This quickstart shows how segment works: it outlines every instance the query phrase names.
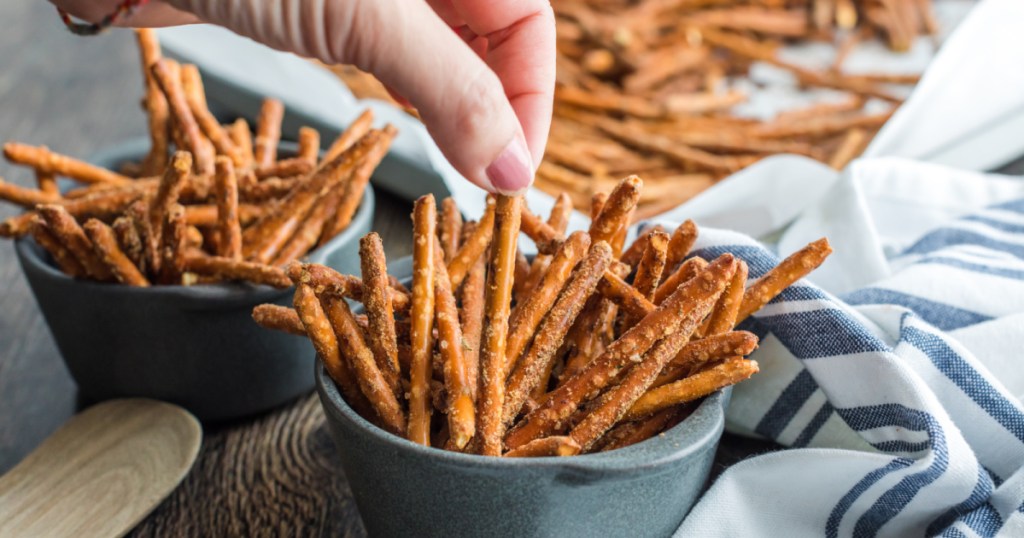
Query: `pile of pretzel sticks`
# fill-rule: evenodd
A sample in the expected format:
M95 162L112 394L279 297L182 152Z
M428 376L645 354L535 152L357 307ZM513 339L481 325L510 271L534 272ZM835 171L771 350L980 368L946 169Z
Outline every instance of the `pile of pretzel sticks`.
M893 51L905 51L918 35L935 35L938 31L930 0L559 0L552 3L557 16L558 56L554 119L545 160L539 167L537 186L554 195L566 191L584 208L591 194L604 190L624 173L642 174L648 184L637 216L644 218L678 205L724 177L774 153L793 153L812 157L839 169L861 153L901 100L894 88L916 84L918 74L846 73L842 65L851 51L867 39L883 39ZM846 96L801 109L786 111L767 121L737 116L732 110L748 98L733 82L747 80L753 63L765 63L787 72L799 87L829 89ZM835 43L835 60L828 69L810 69L783 59L777 52L786 44L812 42Z
M277 155L284 109L279 101L268 98L263 104L254 138L244 118L223 126L208 110L200 74L194 65L180 65L162 56L153 30L137 30L145 78L144 107L147 111L151 148L144 160L116 173L42 147L10 142L2 148L8 161L34 169L38 188L26 188L0 180L0 198L21 206L28 211L0 223L0 236L9 237L32 236L64 273L74 277L138 286L207 283L233 279L282 288L292 285L282 267L324 244L348 227L358 208L371 175L387 151L396 131L389 125L381 130L371 129L372 115L368 110L321 155L319 132L306 126L300 130L296 155L291 157ZM67 178L79 184L61 193L56 178Z
M626 229L641 195L642 181L634 175L620 182L609 195L597 198L590 230L564 235L573 202L562 194L546 221L531 213L516 196L491 198L479 222L464 222L451 199L443 200L439 216L432 195L417 199L412 217L414 245L411 291L388 277L381 239L373 232L361 241L361 278L336 272L322 265L294 263L287 270L295 284L294 309L269 304L257 306L252 315L260 326L309 336L326 370L352 409L377 426L417 443L455 451L492 456L559 456L616 449L648 439L684 419L696 400L757 373L757 363L746 358L757 346L757 337L734 327L794 282L820 265L832 250L825 238L809 245L748 285L747 264L728 253L708 261L690 253L699 232L691 220L672 231L652 227L626 248ZM541 251L531 262L519 252L517 243L520 231L532 239ZM366 314L355 314L345 299L361 302Z

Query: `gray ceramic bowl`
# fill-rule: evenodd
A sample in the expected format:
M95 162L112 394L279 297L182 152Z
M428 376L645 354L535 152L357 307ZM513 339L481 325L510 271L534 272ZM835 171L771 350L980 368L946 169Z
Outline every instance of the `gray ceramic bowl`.
M707 397L687 419L662 435L620 450L563 458L504 459L448 452L421 446L381 430L358 415L345 402L319 363L315 370L318 393L364 525L371 536L504 537L550 536L565 537L670 536L695 502L706 481L724 425L724 414L731 390L721 391ZM411 261L407 257L390 265L390 273L401 279L411 274Z
M241 284L138 288L71 279L55 268L47 254L28 237L16 243L16 252L30 286L82 398L91 401L122 397L146 397L177 403L204 420L221 420L252 414L278 406L312 389L313 350L307 339L257 327L251 317L252 307L264 303L290 304L293 290ZM349 228L307 257L311 260L349 272L358 271L358 239L371 228L374 205L373 189L368 188ZM112 168L129 159L138 159L148 148L143 139L99 154L92 162ZM291 148L282 144L282 152Z

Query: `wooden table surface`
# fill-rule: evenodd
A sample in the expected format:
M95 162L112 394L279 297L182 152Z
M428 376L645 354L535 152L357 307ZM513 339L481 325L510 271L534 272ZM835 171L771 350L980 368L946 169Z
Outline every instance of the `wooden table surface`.
M207 425L202 449L194 468L180 487L133 531L137 536L365 535L316 398L312 393L272 413L227 424ZM141 80L132 34L119 30L97 38L76 38L65 31L49 3L38 1L0 2L0 20L9 21L0 39L0 138L42 144L71 155L86 156L103 147L146 134L144 117L138 105L141 94ZM77 410L76 388L61 360L19 267L10 242L0 243L0 474L11 468ZM410 253L409 203L379 191L374 227L383 237L390 260ZM715 466L715 474L739 459L776 448L771 444L725 435ZM0 165L0 175L18 184L32 184L33 177L4 163ZM15 214L15 208L0 203L0 219ZM1021 170L1024 160L1008 170Z

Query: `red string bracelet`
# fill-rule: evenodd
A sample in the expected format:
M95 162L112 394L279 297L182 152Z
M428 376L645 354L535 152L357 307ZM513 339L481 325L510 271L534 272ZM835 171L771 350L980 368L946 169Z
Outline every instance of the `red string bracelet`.
M148 2L148 0L122 0L115 10L97 23L80 23L73 21L68 13L59 7L57 9L59 16L69 30L74 34L84 36L90 36L99 34L123 17L130 14L140 7Z

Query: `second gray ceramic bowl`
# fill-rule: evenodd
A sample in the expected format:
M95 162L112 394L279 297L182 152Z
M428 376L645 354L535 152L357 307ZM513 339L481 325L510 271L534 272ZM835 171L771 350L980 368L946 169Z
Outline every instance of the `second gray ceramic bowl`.
M312 390L313 349L306 338L260 328L251 318L252 307L264 303L290 305L293 290L238 284L138 288L72 279L55 268L44 251L29 238L18 240L15 250L41 311L83 399L93 401L122 397L145 397L168 401L185 407L202 420L220 420L239 417L270 409ZM374 194L369 186L350 226L307 259L348 272L359 271L358 239L370 230L374 207ZM91 162L110 168L145 154L148 143L142 139L99 154ZM282 153L292 148L283 143Z
M381 430L358 415L345 402L319 363L315 370L317 389L345 472L366 529L371 536L506 537L552 536L563 537L658 537L671 535L695 502L707 478L724 427L724 414L731 390L720 391L708 396L688 418L662 435L620 450L563 458L497 458L449 452L421 446ZM389 271L401 280L412 273L409 257L389 265Z

